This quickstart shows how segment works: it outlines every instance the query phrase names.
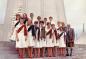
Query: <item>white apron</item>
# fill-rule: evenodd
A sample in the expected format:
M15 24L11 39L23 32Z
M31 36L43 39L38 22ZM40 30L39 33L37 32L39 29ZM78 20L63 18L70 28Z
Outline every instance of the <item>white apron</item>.
M66 47L66 45L64 39L64 32L63 34L60 38L59 43L59 47ZM60 34L62 33L61 31Z
M53 39L50 38L50 35L47 35L46 37L46 41L47 45L46 43L47 47L54 47L53 43ZM50 31L48 30L51 30L46 28L46 32Z
M32 34L32 30L31 29L28 33L27 43L28 47L33 47L35 45Z
M27 42L28 41L25 41L24 31L24 27L18 34L18 37L19 41L16 40L16 48L27 48L28 47ZM18 25L16 28L17 31L21 26L22 25Z
M36 39L34 41L35 43L34 48L42 48L42 43L40 42L42 42L40 38L38 41L38 31L37 29L36 35Z

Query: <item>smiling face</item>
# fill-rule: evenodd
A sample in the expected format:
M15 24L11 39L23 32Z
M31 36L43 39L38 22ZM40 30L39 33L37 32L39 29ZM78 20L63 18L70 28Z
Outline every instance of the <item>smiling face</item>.
M30 13L30 17L33 18L34 16L34 14L32 13Z
M16 20L19 20L20 18L20 14L16 14Z
M44 22L47 22L47 18L44 18Z
M44 23L44 21L40 21L40 27L43 27Z
M24 21L22 17L20 20L20 24L24 24Z
M23 18L27 18L27 14L25 12L23 15Z
M51 25L52 29L55 29L55 24L53 24Z
M47 27L49 27L50 29L51 25L50 22L47 22Z
M34 24L37 28L38 25L38 21L35 21Z
M52 21L53 17L52 18L50 15L49 20Z
M39 16L37 18L39 22L41 19L41 17Z

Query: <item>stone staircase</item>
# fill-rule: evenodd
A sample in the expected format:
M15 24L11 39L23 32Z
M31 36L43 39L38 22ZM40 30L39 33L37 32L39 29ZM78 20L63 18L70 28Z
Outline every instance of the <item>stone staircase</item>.
M0 59L18 59L18 54L15 48L15 47L14 43L10 42L2 41L0 41ZM69 57L65 57L67 56L63 57L64 56L51 57L37 58L32 58L35 59L86 59L86 45L75 45L73 52L73 56ZM31 59L26 57L25 57L24 59Z
M9 42L0 42L0 59L13 59L17 57L18 57L17 54L16 50L14 46L15 45Z

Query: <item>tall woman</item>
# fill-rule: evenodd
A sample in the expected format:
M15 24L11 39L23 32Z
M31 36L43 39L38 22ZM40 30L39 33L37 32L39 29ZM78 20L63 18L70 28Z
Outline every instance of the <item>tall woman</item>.
M24 19L24 23L26 26L29 19L26 13L24 13L23 16Z
M18 48L19 53L19 57L22 58L24 57L25 49L26 47L27 49L27 43L26 45L27 37L27 29L23 22L23 18L21 18L20 21L19 25L16 27L16 48Z

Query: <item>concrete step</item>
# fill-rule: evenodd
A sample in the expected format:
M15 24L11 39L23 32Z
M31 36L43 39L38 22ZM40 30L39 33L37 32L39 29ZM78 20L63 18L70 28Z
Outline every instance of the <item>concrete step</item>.
M0 59L18 59L18 54L15 48L15 45L11 42L0 42ZM75 45L73 52L73 56L69 57L57 56L59 57L51 57L37 58L32 58L35 59L86 59L86 45L82 45L81 43L81 45L79 44L77 45ZM25 57L24 59L31 59L26 57Z

